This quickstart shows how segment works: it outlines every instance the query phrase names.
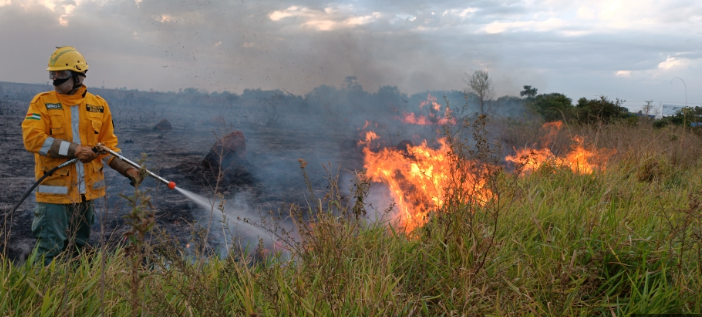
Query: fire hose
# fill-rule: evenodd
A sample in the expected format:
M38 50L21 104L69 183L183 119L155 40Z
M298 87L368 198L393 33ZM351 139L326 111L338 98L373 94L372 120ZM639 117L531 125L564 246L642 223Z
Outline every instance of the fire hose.
M103 144L99 143L95 148L97 149L98 153L108 153L137 169L141 169L140 165L126 158L120 154L106 147ZM170 189L175 189L176 185L174 182L167 180L161 177L150 171L145 169L145 173L149 175L158 181L164 183ZM134 186L133 180L131 185Z
M41 182L58 170L75 163L79 158L73 158L55 167L48 171L27 190L20 199L18 203L10 210L10 215L12 215ZM137 169L141 169L140 165L126 158L120 154L111 150L98 142L98 145L93 148L93 152L100 154L104 154L108 153ZM146 174L167 185L169 189L175 189L176 185L173 181L170 182L148 170L145 169ZM135 186L134 181L130 179L130 185Z
M63 168L76 162L79 158L74 158L59 165L48 171L38 180L30 187L28 191L25 192L19 201L12 209L10 212L11 216L16 211L23 202L36 187L45 179L50 176L59 169Z

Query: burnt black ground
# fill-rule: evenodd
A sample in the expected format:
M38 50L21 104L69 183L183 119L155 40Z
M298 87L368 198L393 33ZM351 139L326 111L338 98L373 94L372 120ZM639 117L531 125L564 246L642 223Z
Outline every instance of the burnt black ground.
M176 182L179 187L209 197L213 196L212 178L203 173L200 163L215 142L217 137L234 130L243 131L247 141L248 163L244 164L246 170L236 172L220 191L228 199L239 193L246 192L250 204L255 210L268 211L290 203L305 204L306 189L298 161L299 157L309 162L307 169L315 189L323 191L326 185L322 164L331 163L334 169L349 170L362 168L362 154L352 146L355 135L338 132L329 132L311 125L265 125L254 119L256 112L247 113L245 108L226 112L216 109L182 109L132 106L128 107L111 105L119 144L125 156L136 161L145 153L148 168L165 178ZM20 124L25 115L30 100L12 100L4 99L0 115L0 210L7 212L34 181L33 172L34 162L33 155L25 150L22 141ZM142 189L149 189L157 215L157 226L186 242L191 236L189 223L206 220L208 213L183 196L152 179L147 179L142 185ZM96 201L97 215L91 238L91 244L99 245L101 236L112 243L120 241L125 230L122 218L128 211L125 200L117 194L131 195L134 191L125 178L110 169L105 168L109 191L106 199ZM33 193L11 219L11 231L5 255L14 260L23 260L34 247L34 239L31 233L32 211L36 205ZM211 115L222 115L228 126L213 126L200 123ZM156 131L151 128L163 118L167 118L175 126L173 131ZM103 223L104 231L99 228Z

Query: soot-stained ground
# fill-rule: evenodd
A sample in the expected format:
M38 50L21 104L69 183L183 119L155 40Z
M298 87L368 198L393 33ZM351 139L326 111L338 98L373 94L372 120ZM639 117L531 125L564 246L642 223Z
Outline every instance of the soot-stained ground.
M324 191L326 184L323 163L331 163L335 171L340 168L341 172L362 168L362 155L355 145L355 134L327 131L314 124L302 121L298 123L276 126L247 119L255 115L243 109L226 113L212 109L194 108L187 112L181 108L148 108L150 112L140 111L138 103L132 107L111 106L120 147L126 157L136 161L144 154L147 159L147 167L163 177L177 183L179 187L209 197L213 197L213 178L202 166L202 160L219 137L237 129L244 133L247 149L247 162L222 185L219 190L227 200L239 195L252 210L266 212L291 203L305 204L306 188L298 160L300 158L309 162L307 169L315 189ZM6 214L34 181L34 157L23 146L20 125L30 101L5 100L0 118L0 209ZM184 241L190 238L191 223L205 221L210 213L180 194L149 178L142 185L141 189L148 189L157 213L157 226ZM126 179L109 168L104 168L109 191L107 198L96 201L96 220L90 242L97 245L103 236L107 242L119 242L125 229L123 216L128 213L126 201L117 194L131 195L134 191ZM31 224L36 203L33 193L12 217L7 217L9 236L6 254L12 259L20 261L28 256L35 244L31 231ZM167 118L173 125L172 131L159 131L152 129L162 118ZM209 119L220 115L224 120L224 125ZM246 217L256 216L249 213Z

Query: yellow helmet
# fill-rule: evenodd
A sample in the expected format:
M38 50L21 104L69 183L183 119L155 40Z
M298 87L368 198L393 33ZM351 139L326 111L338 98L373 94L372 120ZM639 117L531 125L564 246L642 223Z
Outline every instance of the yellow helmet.
M49 59L47 71L55 71L70 70L76 72L83 73L88 70L88 65L84 57L74 47L68 46L63 46L56 49Z

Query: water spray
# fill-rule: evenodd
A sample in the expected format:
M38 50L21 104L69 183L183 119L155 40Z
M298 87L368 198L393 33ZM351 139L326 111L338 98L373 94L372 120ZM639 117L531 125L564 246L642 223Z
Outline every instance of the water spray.
M175 182L169 181L158 175L150 171L145 169L146 173L158 181L166 184L169 189L176 190L202 207L206 209L210 209L214 206L207 198L183 189L177 187ZM23 195L18 203L14 206L10 212L12 215L37 186L48 177L58 170L78 162L78 158L73 158L55 167L48 171L29 188ZM92 149L96 154L109 154L120 159L129 165L137 169L141 169L140 165L126 158L122 155L106 147L102 144L98 143L99 144ZM266 232L257 227L247 223L250 227L255 231L247 231L251 234L255 234L259 236L265 236ZM226 210L222 201L216 201L216 204L222 204L222 213L231 212L233 211ZM238 223L246 223L241 221ZM132 185L134 185L132 180Z

